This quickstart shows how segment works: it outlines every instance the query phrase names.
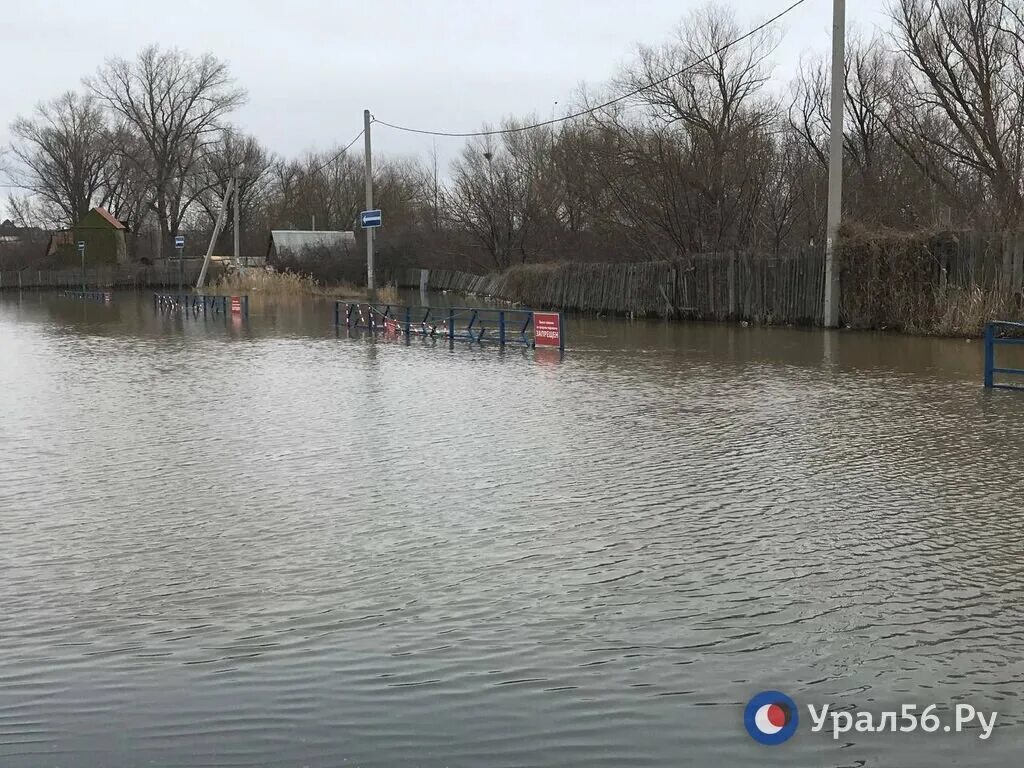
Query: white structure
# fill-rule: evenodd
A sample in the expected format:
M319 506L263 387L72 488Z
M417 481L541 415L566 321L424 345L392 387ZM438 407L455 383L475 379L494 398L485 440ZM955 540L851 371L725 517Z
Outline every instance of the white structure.
M299 259L319 253L328 252L341 258L355 253L356 239L353 231L326 231L276 230L271 232L267 254L268 259L278 256Z

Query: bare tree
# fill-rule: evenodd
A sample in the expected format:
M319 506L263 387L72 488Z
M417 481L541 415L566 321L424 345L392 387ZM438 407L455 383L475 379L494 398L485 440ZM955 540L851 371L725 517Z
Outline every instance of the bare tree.
M10 152L16 163L15 176L23 187L32 191L45 206L47 219L60 224L73 224L95 204L101 203L105 169L110 157L110 146L102 108L92 96L68 92L53 101L40 104L30 118L18 118L10 128L16 139Z
M232 177L237 178L241 218L243 223L247 221L258 206L266 200L271 182L270 170L276 159L254 137L245 135L233 129L225 129L203 158L199 172L193 178L192 189L197 193L199 204L211 220L215 220Z
M136 164L151 189L150 206L158 219L162 242L176 234L190 206L198 197L191 178L200 171L199 164L219 135L224 118L245 101L245 92L234 85L226 64L209 54L196 57L179 50L163 50L158 46L149 46L132 61L119 58L109 59L95 76L85 81L91 91L140 138L144 151L142 158L127 154L125 159Z
M907 76L897 97L908 108L892 111L894 135L920 168L949 191L974 189L981 180L987 188L987 201L982 204L995 225L1017 226L1022 212L1021 176L1024 169L1024 25L1019 2L1007 0L899 0L892 9L895 39L907 65ZM970 204L970 195L958 197L962 206Z
M489 136L468 143L461 155L453 164L453 181L445 199L449 214L455 223L469 233L478 246L485 250L493 267L503 269L513 264L527 261L530 254L531 238L535 235L538 214L537 143L548 144L547 134L530 132L504 134L500 140ZM516 128L517 124L509 121L505 128Z
M638 63L621 78L620 88L637 92L634 100L650 109L651 117L671 127L671 137L678 145L679 155L675 161L687 164L689 172L678 179L690 200L688 204L699 223L695 235L701 247L715 250L737 244L751 198L758 193L759 182L750 176L751 166L742 158L755 149L777 118L777 105L763 90L771 75L770 59L780 39L777 29L765 28L737 45L730 44L741 36L741 29L732 10L711 4L691 14L680 26L673 40L659 48L641 46ZM657 135L667 139L670 135L659 131ZM666 148L659 142L659 152Z
M132 230L137 232L150 209L152 194L148 182L150 175L146 171L147 152L141 137L123 123L107 133L107 140L110 146L109 159L104 167L103 186L103 196L104 204L112 214Z

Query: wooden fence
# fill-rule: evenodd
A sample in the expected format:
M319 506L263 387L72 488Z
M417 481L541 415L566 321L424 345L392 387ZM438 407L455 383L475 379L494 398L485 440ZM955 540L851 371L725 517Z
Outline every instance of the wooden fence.
M150 266L117 265L86 267L85 282L88 288L110 288L133 289L152 287L177 286L179 279L179 271L176 263ZM0 289L26 290L67 289L81 289L83 284L83 274L81 269L48 270L25 269L16 271L0 271ZM198 277L201 261L186 260L183 271L185 285L194 285Z
M642 316L683 317L705 320L746 320L757 323L813 325L821 322L824 280L824 255L822 249L811 248L780 255L753 253L699 254L661 262L593 264L576 263L524 265L483 276L448 270L431 270L424 275L429 289L472 293L535 307ZM976 335L986 318L1024 319L1024 232L949 232L927 235L851 233L844 234L839 251L841 324L861 328L885 328L954 335ZM403 270L393 276L401 286L421 286L422 270Z
M552 307L578 311L643 316L682 317L709 320L744 319L759 323L812 324L819 321L822 312L823 256L820 250L807 250L789 255L769 256L747 253L698 255L660 262L596 264L571 263L517 266L503 272L480 276L451 270L426 270L426 286L432 290L445 290L482 295L535 307ZM392 277L401 287L421 287L425 270L401 270Z

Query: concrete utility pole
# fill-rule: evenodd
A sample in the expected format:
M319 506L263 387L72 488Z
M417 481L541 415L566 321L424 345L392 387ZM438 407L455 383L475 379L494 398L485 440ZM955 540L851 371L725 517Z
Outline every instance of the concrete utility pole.
M234 192L235 178L231 177L229 180L222 203L208 247L200 273L196 285L197 290L204 287L207 274L216 242L220 235L227 221L228 215L228 208Z
M839 273L835 257L842 210L843 158L845 86L845 0L833 0L833 33L830 154L825 263L823 314L823 326L831 328L837 327L839 323L839 300L840 296Z
M371 150L371 117L369 109L364 109L364 116L365 177L365 210L369 211L373 209L372 155ZM364 229L367 246L367 287L370 292L375 291L374 266L374 230L371 226Z
M234 261L236 265L240 265L240 216L239 193L239 180L236 175L232 180L234 187L234 192L233 201L234 207L233 211L234 215L233 223L234 227L233 237L234 251Z

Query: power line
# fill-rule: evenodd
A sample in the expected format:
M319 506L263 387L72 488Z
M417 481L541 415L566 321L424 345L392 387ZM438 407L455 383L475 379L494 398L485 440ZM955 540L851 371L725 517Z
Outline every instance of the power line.
M365 129L363 129L343 148L337 152L334 156L327 160L317 167L308 172L312 174L318 173L325 168L340 158L363 136Z
M435 136L463 138L517 133L564 122L589 114L630 98L646 90L662 84L687 72L706 62L735 45L752 37L784 17L807 0L798 0L768 20L680 70L595 106L584 109L574 113L525 126L485 131L467 132L455 132L437 131L405 127L374 118L374 122L393 129L405 132Z

